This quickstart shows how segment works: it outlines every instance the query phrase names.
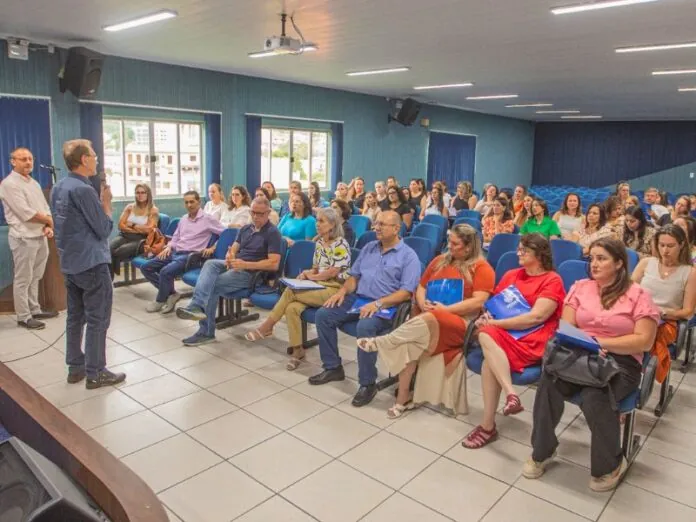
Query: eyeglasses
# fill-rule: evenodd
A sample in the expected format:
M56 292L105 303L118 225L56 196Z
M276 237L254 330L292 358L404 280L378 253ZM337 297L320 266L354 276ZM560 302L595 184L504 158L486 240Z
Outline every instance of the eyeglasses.
M259 212L258 211L254 211L252 210L251 212L252 216L257 217L262 217L266 215L269 211L268 210Z
M397 195L397 192L395 191L392 191L388 192L388 195Z
M522 255L531 254L533 253L533 250L530 249L523 246L519 246L517 249L517 253Z
M147 192L143 191L136 191L135 194L138 195L147 195Z
M377 221L379 222L375 222L373 226L375 228L381 228L385 226L397 226L397 225L389 223L385 223L381 222Z

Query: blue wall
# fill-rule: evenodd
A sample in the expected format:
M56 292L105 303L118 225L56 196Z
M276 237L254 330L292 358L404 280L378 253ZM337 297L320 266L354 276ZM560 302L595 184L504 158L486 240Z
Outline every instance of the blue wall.
M291 118L311 118L344 122L344 146L343 179L361 175L370 184L389 175L405 181L413 177L425 177L427 164L428 130L416 125L409 128L387 123L389 104L384 98L295 84L107 56L96 100L216 112L222 112L222 179L225 189L246 180L245 113L271 114ZM531 182L533 157L534 125L529 122L438 107L423 106L421 116L430 118L432 130L476 135L478 139L475 185L479 188L487 181L496 181L500 186ZM80 137L79 104L71 94L59 94L57 76L60 64L57 55L32 53L29 62L8 60L4 41L0 46L0 93L51 96L54 164L62 166L61 147L66 140ZM0 289L7 285L10 274L8 267L9 252L0 238ZM169 203L158 202L164 212Z

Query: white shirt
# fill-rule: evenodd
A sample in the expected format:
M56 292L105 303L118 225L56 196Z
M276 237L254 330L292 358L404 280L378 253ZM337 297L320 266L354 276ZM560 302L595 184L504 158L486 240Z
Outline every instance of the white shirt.
M213 203L213 201L208 201L205 205L203 209L204 213L212 216L219 220L221 220L222 213L227 209L227 204L224 200L217 204Z
M37 213L50 214L50 208L38 182L30 177L24 177L13 170L0 184L0 198L3 204L6 220L9 226L9 235L16 238L31 238L43 236L44 224L28 222Z
M230 225L243 226L251 223L251 217L250 206L243 205L233 209L225 208L222 213L220 220L223 225L230 228Z

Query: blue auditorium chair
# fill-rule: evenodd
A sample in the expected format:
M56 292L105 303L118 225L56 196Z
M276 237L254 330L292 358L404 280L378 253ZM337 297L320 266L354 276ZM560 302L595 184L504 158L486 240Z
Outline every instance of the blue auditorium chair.
M578 260L569 260L560 264L557 268L557 272L563 281L565 291L568 292L574 283L579 280L589 278L589 262Z
M171 219L168 225L164 234L167 239L171 239L177 228L181 218L176 217L178 218L175 218Z
M497 285L500 281L505 273L516 268L520 268L518 256L516 251L511 251L503 254L498 261L495 270L495 284Z
M377 239L376 236L376 232L372 230L369 230L362 235L361 235L357 242L355 247L359 250L363 248L366 244Z
M128 286L147 281L143 278L137 278L136 272L136 268L139 268L144 264L143 259L139 260L137 264L132 263L134 260L142 256L134 256L136 257L122 263L123 267L124 280L114 282L114 287L117 288L123 286ZM158 228L163 235L169 224L171 219L169 215L162 213L159 214Z
M171 217L168 215L160 212L159 217L158 227L161 233L164 234L168 228L171 221Z
M434 225L438 227L440 231L440 246L444 243L446 239L446 235L449 228L449 219L441 215L430 214L425 216L420 223L425 223Z
M628 269L630 275L634 271L640 259L639 255L634 249L626 248L628 259Z
M431 259L435 257L440 250L441 242L441 233L438 227L429 223L422 222L416 225L411 233L411 237L419 237L424 238L431 242Z
M578 244L572 241L560 239L552 239L550 243L553 261L555 267L559 267L564 262L570 260L581 260L583 256L582 247Z
M404 238L404 243L414 250L421 262L423 271L433 259L432 254L431 243L429 240L422 237L409 236L409 237Z
M238 229L225 229L215 243L215 250L211 258L212 259L224 260L228 250L232 245L237 237ZM186 271L182 276L182 281L192 287L195 287L201 271L200 267Z
M474 219L481 220L481 213L478 211L470 209L464 209L459 211L458 211L456 215L456 218L465 218L463 217Z
M461 224L467 224L473 227L475 230L482 231L482 224L481 220L472 218L464 217L459 217L454 221L453 226Z
M358 215L351 215L348 220L349 223L354 230L356 239L359 240L361 236L371 228L371 223L370 219L366 216Z
M515 252L519 246L520 236L516 234L511 234L501 233L495 235L489 245L487 259L491 267L495 268L501 256L507 252Z

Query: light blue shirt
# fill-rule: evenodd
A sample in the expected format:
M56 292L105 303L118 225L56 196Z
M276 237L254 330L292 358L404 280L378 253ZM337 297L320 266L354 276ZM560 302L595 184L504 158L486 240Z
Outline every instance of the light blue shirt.
M278 226L282 236L290 239L294 241L301 240L311 240L317 235L316 228L316 219L312 215L299 219L293 217L291 213L288 213L283 216Z
M357 259L348 274L359 278L356 294L376 300L400 290L404 290L413 293L418 286L421 273L421 264L416 252L402 241L382 254L380 241L373 241L363 247Z

